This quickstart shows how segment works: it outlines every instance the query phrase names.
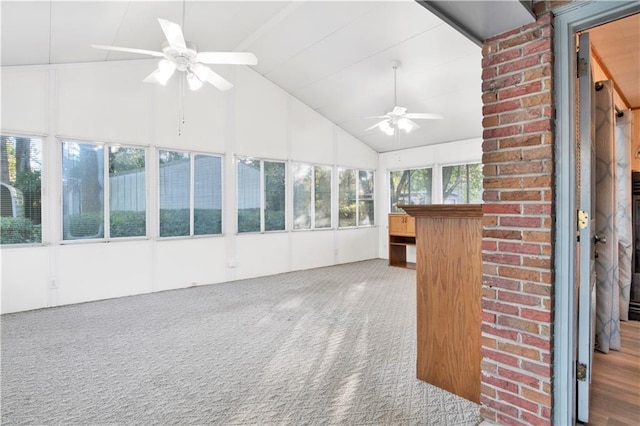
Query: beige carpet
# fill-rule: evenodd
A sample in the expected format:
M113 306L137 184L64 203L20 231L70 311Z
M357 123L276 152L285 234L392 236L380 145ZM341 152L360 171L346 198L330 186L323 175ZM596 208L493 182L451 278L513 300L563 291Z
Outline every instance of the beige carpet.
M444 425L474 425L480 422L478 405L415 379L415 272L387 266L382 259L344 265L200 287L8 315L2 316L1 401L1 424L126 425L130 424L319 425L331 424Z

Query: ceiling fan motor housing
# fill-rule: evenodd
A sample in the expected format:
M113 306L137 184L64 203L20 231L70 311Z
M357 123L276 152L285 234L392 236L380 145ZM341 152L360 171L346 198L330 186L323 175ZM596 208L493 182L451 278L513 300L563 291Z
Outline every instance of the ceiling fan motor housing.
M182 49L171 46L166 42L164 42L162 51L166 59L174 63L179 71L186 71L192 65L197 62L197 52L196 45L189 42L185 42L187 47L186 49Z

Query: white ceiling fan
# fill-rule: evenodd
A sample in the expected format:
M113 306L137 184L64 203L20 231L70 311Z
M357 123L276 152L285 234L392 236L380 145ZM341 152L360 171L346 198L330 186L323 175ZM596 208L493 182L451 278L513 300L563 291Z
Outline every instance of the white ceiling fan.
M394 135L396 128L404 130L408 133L415 128L419 128L420 126L412 120L421 119L441 119L445 118L441 114L427 113L407 113L407 108L398 106L397 97L397 69L400 65L400 61L395 60L391 63L394 73L394 109L382 116L368 117L371 118L378 118L383 119L365 130L368 131L377 127L386 134L390 136Z
M149 55L163 58L159 63L158 68L143 80L144 82L157 83L165 85L176 70L187 73L187 81L191 90L198 90L205 81L222 91L231 89L233 84L203 64L257 65L257 58L253 53L245 52L197 52L195 45L185 41L181 26L168 20L159 18L158 20L167 40L163 44L162 51L153 51L141 49L100 45L92 45L93 48L116 51Z

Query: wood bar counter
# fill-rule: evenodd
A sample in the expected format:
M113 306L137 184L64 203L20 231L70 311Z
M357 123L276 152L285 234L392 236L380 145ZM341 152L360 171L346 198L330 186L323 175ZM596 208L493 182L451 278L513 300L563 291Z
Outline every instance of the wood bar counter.
M398 206L416 219L417 260L416 265L417 293L417 378L472 401L480 403L481 317L482 272L481 267L482 215L481 205L404 205Z

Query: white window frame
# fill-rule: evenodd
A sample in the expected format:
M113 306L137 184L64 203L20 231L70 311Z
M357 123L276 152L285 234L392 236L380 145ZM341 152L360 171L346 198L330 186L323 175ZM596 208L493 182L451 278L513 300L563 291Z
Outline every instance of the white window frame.
M483 161L471 160L473 161L458 162L444 163L439 165L438 169L439 169L438 177L439 181L439 188L438 190L440 202L443 203L445 202L444 196L444 192L443 173L445 167L464 166L475 165L479 165L483 167ZM481 203L482 201L482 192L481 194Z
M149 199L145 196L145 235L141 236L110 237L110 201L109 196L110 192L109 179L109 148L118 146L139 149L143 150L145 158L145 194L149 192L149 147L140 145L116 142L109 142L88 140L77 138L58 138L60 165L60 244L71 244L105 242L115 242L137 240L144 240L149 238ZM104 225L103 237L99 238L87 238L65 239L64 230L64 198L65 194L63 184L64 172L63 143L89 144L102 147L103 153L103 227Z
M211 153L198 151L161 147L156 148L156 156L155 167L157 167L156 174L156 213L157 217L156 230L158 238L162 240L193 238L204 238L219 237L224 235L224 211L225 197L224 190L225 160L224 155L217 153ZM165 151L176 152L189 155L189 231L189 235L165 236L160 236L160 204L160 151ZM220 159L220 176L221 212L221 224L220 233L195 235L195 157L199 155L204 156L215 157Z
M334 180L335 168L330 165L302 162L296 162L292 162L292 168L290 176L292 176L292 189L291 202L292 210L295 214L295 193L293 190L295 187L295 166L302 165L310 166L312 171L311 182L311 208L310 219L311 223L310 228L300 229L295 229L292 223L292 231L296 232L315 231L322 231L334 229L333 223L333 217L334 211L333 206ZM316 227L316 191L315 168L320 167L329 169L331 174L330 181L330 226L319 228Z
M392 205L391 195L391 174L395 172L400 172L427 169L431 169L432 176L431 177L431 204L434 204L434 193L435 183L436 165L431 165L427 166L421 166L409 167L394 169L387 169L387 177L386 186L389 191L388 202L388 213L402 213L400 212L391 212Z
M289 222L287 213L289 200L288 192L287 188L289 179L289 168L286 160L281 160L238 155L235 162L236 167L235 171L236 175L236 235L243 235L287 232L289 228ZM238 197L240 182L238 178L238 166L241 160L260 161L260 183L259 187L260 201L260 231L252 231L240 232L238 220L239 212L239 197ZM265 177L265 170L264 163L266 162L279 163L284 164L285 176L284 186L285 204L285 225L283 230L265 230L266 226L265 209L266 204L265 193L266 186Z
M46 182L48 181L50 167L45 167L45 163L47 163L49 137L45 134L31 133L20 133L0 130L0 136L4 137L23 138L27 138L40 140L41 144L41 156L40 160L41 164L40 187L41 194L40 198L41 218L41 227L40 242L5 244L0 244L2 250L10 248L25 247L32 247L43 246L47 240L48 230L45 225L48 209L47 198L45 195L48 191L44 188L47 188Z
M377 188L376 181L376 171L371 169L355 168L354 167L338 166L336 169L335 177L337 184L337 191L336 193L338 198L337 207L337 225L338 229L345 229L366 228L375 227L378 219L375 217L376 211ZM355 201L356 205L355 216L356 222L356 226L340 226L339 210L340 208L340 174L341 170L344 171L348 170L355 171L356 177L356 197ZM360 199L359 176L361 171L372 173L373 191L373 204L374 220L372 224L364 225L360 224L359 212L360 208L359 205Z

